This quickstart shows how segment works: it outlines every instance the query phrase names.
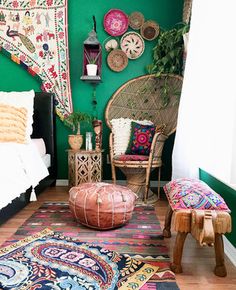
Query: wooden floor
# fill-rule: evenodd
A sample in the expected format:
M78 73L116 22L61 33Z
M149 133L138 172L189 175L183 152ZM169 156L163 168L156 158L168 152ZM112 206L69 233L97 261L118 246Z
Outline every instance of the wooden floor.
M176 275L177 283L181 290L202 290L200 289L209 290L236 290L236 269L227 257L225 256L226 266L228 273L227 277L221 278L214 275L213 271L215 263L214 256L214 248L205 247L207 248L201 248L190 235L186 238L182 263L184 273ZM37 208L45 201L67 201L68 197L68 187L52 187L45 191L38 197L38 201L30 204L20 212L0 227L0 244L1 244L10 237L25 220L30 217ZM164 198L161 198L156 207L158 219L160 220L162 227L164 222L164 218L167 202ZM170 257L172 254L172 249L175 239L175 232L170 239L164 239L169 250Z

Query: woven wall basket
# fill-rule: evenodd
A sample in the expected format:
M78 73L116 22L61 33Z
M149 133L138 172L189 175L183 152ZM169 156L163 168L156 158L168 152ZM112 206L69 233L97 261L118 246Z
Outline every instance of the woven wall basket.
M145 20L143 14L140 12L134 12L130 14L128 18L129 20L129 25L132 29L136 30L140 29L142 25L143 25Z
M108 55L107 59L107 63L111 70L116 71L114 72L119 72L125 69L125 68L128 64L128 58L126 54L120 49L113 49Z
M149 20L142 25L140 32L142 37L147 40L151 41L155 39L159 34L160 29L158 24L155 21Z
M140 57L143 53L145 48L145 44L143 39L139 33L132 31L128 32L126 32L122 37L120 41L120 46L121 48L126 54L129 59L136 59Z
M112 39L108 40L105 44L105 47L106 51L110 52L111 50L116 49L117 49L119 44L118 43L116 39Z

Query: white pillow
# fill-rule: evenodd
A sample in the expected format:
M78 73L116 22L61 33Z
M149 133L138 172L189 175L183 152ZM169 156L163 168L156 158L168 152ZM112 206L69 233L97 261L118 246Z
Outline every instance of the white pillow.
M118 155L125 154L126 150L128 146L131 132L131 122L134 121L137 123L144 125L151 125L154 123L153 122L146 120L135 120L127 118L119 118L117 119L112 119L111 121L112 127L112 131L114 138L114 142L113 146L114 150L114 155Z
M5 105L9 106L10 109L15 108L25 109L26 111L26 119L27 117L26 123L25 140L28 144L30 140L30 136L32 133L33 114L34 98L35 94L33 90L29 90L31 91L13 92L4 92L0 91L0 104L4 106ZM0 133L4 134L3 139L6 134L8 130L7 127L4 133L3 131ZM5 112L3 117L4 119L5 114Z

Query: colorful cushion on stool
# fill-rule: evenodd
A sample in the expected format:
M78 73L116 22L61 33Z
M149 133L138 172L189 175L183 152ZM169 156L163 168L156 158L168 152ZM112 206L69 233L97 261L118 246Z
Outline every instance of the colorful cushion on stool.
M212 210L221 210L230 211L224 200L220 195L210 188L207 184L202 181L197 179L185 178L181 178L179 179L175 179L168 183L164 186L164 190L169 201L170 206L173 210L188 209L199 209L203 210L207 209Z
M100 182L95 183L84 183L76 187L72 187L69 192L69 206L72 213L76 220L77 220L82 224L89 227L97 229L102 230L110 229L122 226L128 222L132 216L133 211L135 203L137 197L135 193L126 187L118 185Z

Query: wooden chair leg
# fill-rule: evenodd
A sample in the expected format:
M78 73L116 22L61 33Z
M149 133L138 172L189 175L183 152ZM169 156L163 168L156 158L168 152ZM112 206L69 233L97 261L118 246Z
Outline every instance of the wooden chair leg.
M181 264L183 249L185 240L188 233L186 232L178 232L176 238L173 253L173 261L170 266L171 270L175 273L182 273L182 268Z
M173 211L170 205L168 205L165 217L165 222L163 232L163 236L166 238L170 238L171 236L171 221L173 213Z
M115 185L116 183L116 172L115 167L113 163L114 162L111 162L112 176L112 180Z
M145 203L146 203L148 198L149 189L150 185L150 173L151 171L149 167L147 168L146 169L146 176L145 185L144 200L143 198L144 202Z
M215 255L216 265L214 271L215 275L218 276L223 277L227 276L227 271L225 266L224 257L224 246L223 241L222 234L217 234L216 232L215 237L215 242L214 246L215 250Z
M158 201L160 199L160 195L161 181L161 167L158 167Z

